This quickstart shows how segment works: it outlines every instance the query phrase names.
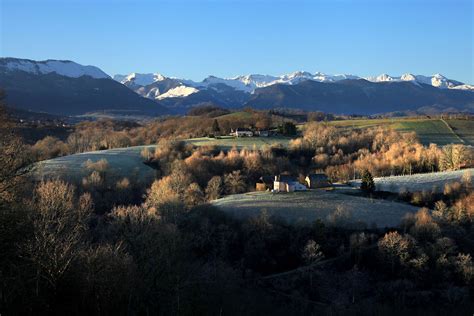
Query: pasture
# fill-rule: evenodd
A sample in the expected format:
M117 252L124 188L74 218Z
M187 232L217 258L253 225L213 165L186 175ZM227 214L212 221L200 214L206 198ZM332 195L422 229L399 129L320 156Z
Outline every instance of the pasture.
M462 139L463 139L466 145L470 145L474 146L474 120L465 120L456 119L452 120L446 120L446 121L451 127L456 134Z
M262 210L266 210L268 214L280 217L291 223L312 222L319 219L337 225L347 225L364 226L362 222L368 226L375 225L380 228L385 227L394 227L399 225L400 221L406 213L415 212L419 209L407 204L378 199L372 199L359 196L344 194L337 190L332 191L318 190L310 190L312 191L287 193L253 192L229 196L213 201L212 204L225 212L242 219L258 216ZM338 210L337 214L333 213Z
M415 132L423 145L428 145L434 143L441 146L449 144L462 144L467 138L474 142L474 136L472 131L474 127L474 121L470 120L459 122L461 120L453 120L453 124L457 124L457 128L453 127L451 121L447 122L440 119L418 118L388 118L384 119L369 119L332 121L327 124L346 129L355 128L366 128L380 126L391 128L401 132Z
M455 171L439 172L420 174L374 178L375 185L377 191L382 191L396 193L429 191L438 193L443 192L444 184L460 181L466 173L471 176L471 182L474 186L474 168L461 170ZM350 182L350 186L359 187L360 185L360 180L355 180Z
M86 161L90 160L96 162L102 159L106 159L109 165L108 176L113 177L114 179L126 177L135 181L147 183L153 180L155 176L155 170L144 164L140 152L146 146L137 146L135 147L123 148L83 153L66 156L48 160L37 163L33 170L37 178L66 178L72 182L76 182L81 181L82 177L86 176L91 172L85 168Z

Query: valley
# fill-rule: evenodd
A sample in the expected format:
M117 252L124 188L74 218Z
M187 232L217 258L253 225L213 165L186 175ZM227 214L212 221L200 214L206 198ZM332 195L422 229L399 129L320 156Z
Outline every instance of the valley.
M0 316L20 315L217 316L421 316L474 315L474 145L473 0L338 1L330 0L183 0L179 1L121 0L0 0Z

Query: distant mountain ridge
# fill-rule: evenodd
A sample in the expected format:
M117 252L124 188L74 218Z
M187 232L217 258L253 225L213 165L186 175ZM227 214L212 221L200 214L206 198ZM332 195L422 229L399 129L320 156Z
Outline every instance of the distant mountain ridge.
M37 112L43 112L58 115L82 115L90 112L107 111L124 114L137 115L158 115L168 113L168 110L153 100L141 97L128 88L112 79L104 72L95 66L84 66L71 61L50 60L42 61L34 61L25 59L9 58L0 58L0 88L6 91L8 105L15 108Z
M418 111L423 114L427 109L431 114L435 108L440 112L474 112L474 92L455 89L442 89L426 84L415 84L405 81L393 81L373 82L362 79L350 79L329 83L310 81L305 81L295 85L289 85L279 84L257 89L244 106L263 109L274 108L295 108L310 111L318 110L325 112L343 114L363 114L367 115L392 112Z
M68 77L74 78L78 78L82 76L89 76L96 79L103 79L111 77L97 67L93 66L84 66L68 60L55 60L35 61L26 59L10 58L0 58L0 69L5 72L12 71L23 71L34 74L45 74L54 73Z
M279 76L261 75L255 74L230 78L222 78L210 76L199 82L190 80L167 77L157 73L144 74L134 73L126 76L120 75L113 77L144 97L156 100L176 112L184 113L191 107L205 104L209 104L232 108L248 106L269 109L279 107L302 109L310 111L316 110L335 113L358 114L370 114L403 111L444 111L474 111L474 87L438 74L430 76L406 74L399 76L382 75L364 78L350 74L328 75L320 72L312 73L304 71L299 71Z
M474 112L474 87L438 74L431 76L405 74L401 76L380 75L376 77L361 78L355 75L329 75L318 72L314 73L299 71L279 76L263 75L254 74L229 78L210 76L199 82L164 76L158 73L116 75L112 78L96 66L84 66L71 61L51 60L41 61L13 58L0 58L0 87L6 91L8 104L16 108L59 115L83 115L89 113L116 113L120 115L153 116L167 114L185 114L190 108L202 105L212 105L231 109L249 107L270 109L277 108L301 109L309 111L320 111L338 114L374 114L409 111L425 111Z
M132 73L128 75L114 75L114 79L131 88L143 96L153 99L163 99L167 97L185 97L191 94L218 84L224 84L235 89L249 93L253 93L256 89L266 87L277 84L283 84L294 85L307 80L319 82L334 82L351 79L354 80L362 79L373 82L410 82L416 84L425 84L440 88L467 90L474 91L474 86L470 85L454 80L449 79L440 74L435 74L431 76L415 75L408 73L397 77L384 74L374 77L361 77L354 75L346 74L330 75L319 72L313 74L306 71L299 71L279 76L253 74L228 78L221 78L214 76L209 76L199 83L191 80L166 77L158 73L150 73L144 74L136 73ZM169 89L176 89L178 86L183 93L178 92L164 96ZM163 86L163 82L173 82L172 87L167 88ZM160 85L162 89L158 90L147 87L151 85ZM153 89L152 95L148 92Z

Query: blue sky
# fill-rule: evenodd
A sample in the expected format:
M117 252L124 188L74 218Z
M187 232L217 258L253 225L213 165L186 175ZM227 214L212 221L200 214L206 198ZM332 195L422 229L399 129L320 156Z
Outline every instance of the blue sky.
M408 72L426 74L442 73L447 77L474 84L473 55L473 0L364 0L291 1L275 0L233 1L229 0L209 1L188 0L160 1L134 0L43 0L1 0L0 53L2 57L18 57L38 60L51 59L68 59L84 64L96 65L110 74L136 72L159 72L165 75L199 80L210 74L226 77L247 73L280 74L300 70L355 74L363 76L385 73L396 75Z

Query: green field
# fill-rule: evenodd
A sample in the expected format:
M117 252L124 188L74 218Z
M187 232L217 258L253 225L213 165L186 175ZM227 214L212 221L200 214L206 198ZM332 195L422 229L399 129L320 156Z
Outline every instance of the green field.
M409 132L414 131L417 135L421 142L425 145L429 145L430 143L434 143L439 145L456 144L461 144L462 142L458 136L452 132L452 130L441 120L425 120L421 121L404 121L396 123L391 126L397 130L403 132Z
M379 126L389 127L401 132L415 132L418 136L422 144L427 145L434 143L442 146L443 145L454 143L455 144L461 144L468 138L470 142L474 142L474 136L473 132L474 125L474 121L462 121L454 120L453 124L457 124L458 129L454 127L450 121L448 122L449 126L441 119L437 119L403 118L389 118L385 119L371 119L351 120L333 121L328 123L331 125L343 128L365 128ZM450 125L453 129L452 131Z
M474 147L474 120L446 120L446 121L451 127L456 134L462 139L463 139L466 145L473 145Z
M225 212L229 213L238 218L245 218L257 216L265 209L269 214L280 217L291 223L310 222L320 219L332 223L335 209L342 210L343 218L339 218L337 222L345 224L362 222L368 225L374 224L378 227L393 227L399 225L400 221L406 213L418 211L416 207L407 204L378 199L373 199L340 193L346 189L332 191L314 190L303 192L282 193L256 192L229 196L213 201L212 204Z

